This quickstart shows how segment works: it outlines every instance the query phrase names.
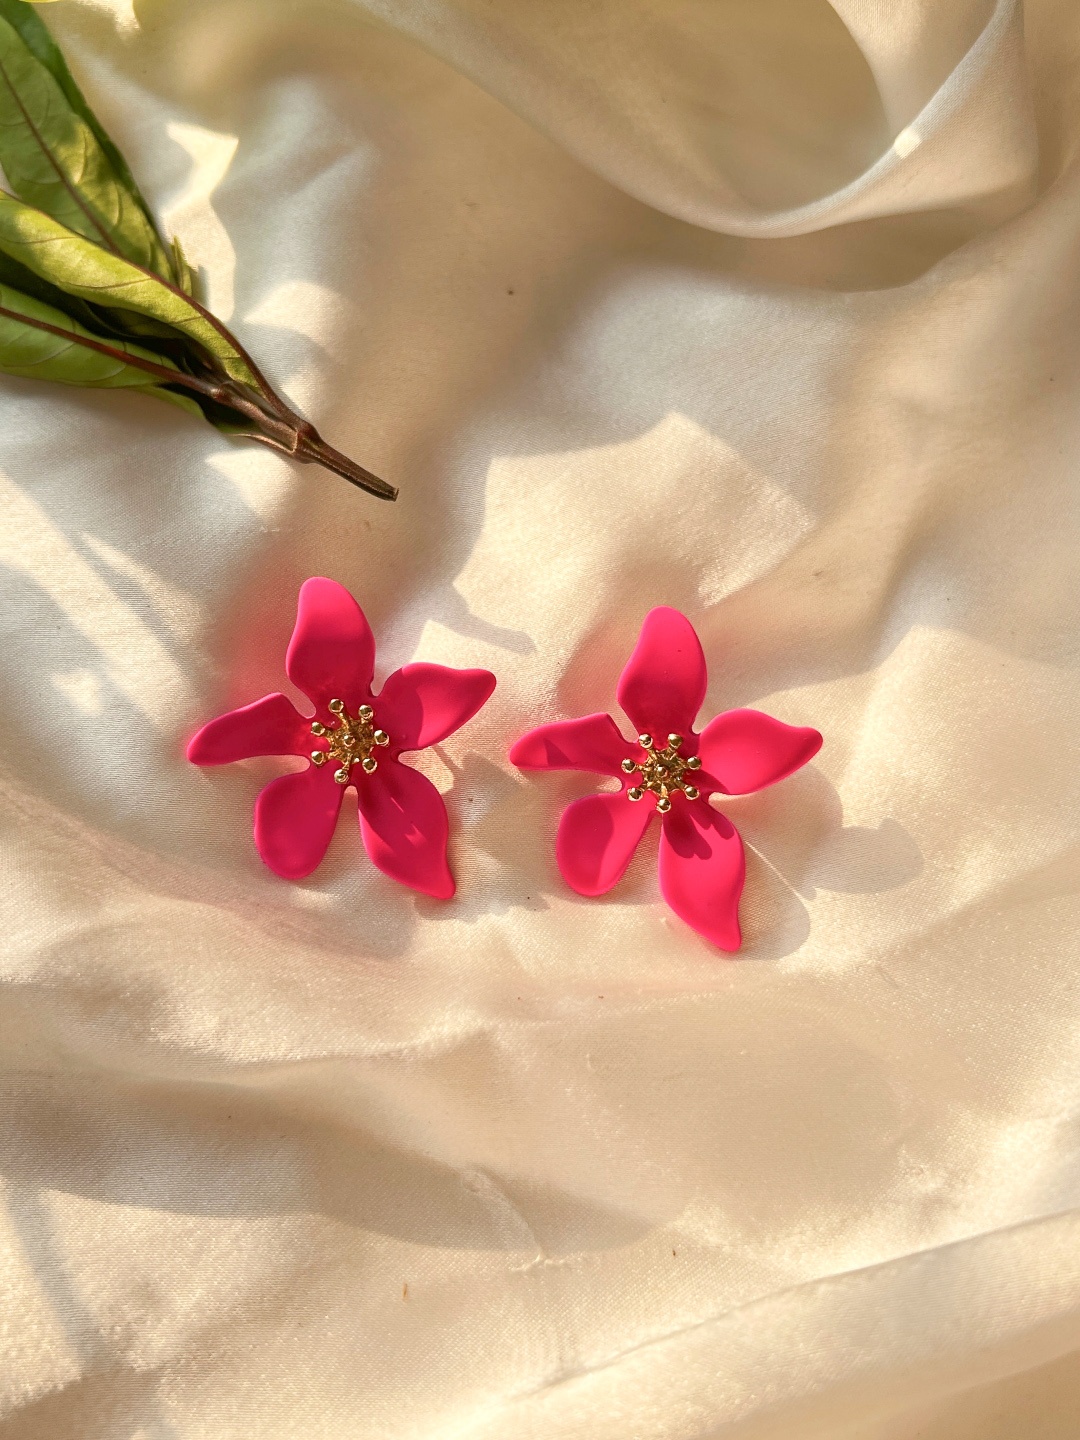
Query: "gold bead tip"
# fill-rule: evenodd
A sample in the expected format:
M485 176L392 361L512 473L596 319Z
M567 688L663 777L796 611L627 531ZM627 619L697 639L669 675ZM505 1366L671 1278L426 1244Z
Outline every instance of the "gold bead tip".
M654 746L654 741L651 735L643 733L638 736L638 742L641 747L646 750L652 750Z
M621 767L624 773L630 774L635 772L638 768L636 762L630 758L626 758L621 763Z
M636 786L629 789L627 793L630 801L637 802L643 798L644 792L643 787Z
M688 758L686 762L687 768L694 771L699 770L702 766L702 761L700 756L695 755Z
M322 766L331 761L335 780L342 786L355 782L352 766L360 765L365 774L370 775L377 770L378 764L372 753L375 746L384 747L391 744L389 733L374 728L372 706L363 706L353 715L342 700L336 697L328 702L328 708L339 720L328 725L312 722L312 732L327 739L327 749L309 752L315 766Z
M667 737L669 746L674 750L678 750L684 742L684 737L680 734L672 732Z
M657 801L656 808L658 812L664 814L671 810L671 802L669 798L665 796L661 796Z
M697 800L701 794L695 786L685 786L683 792L688 800Z

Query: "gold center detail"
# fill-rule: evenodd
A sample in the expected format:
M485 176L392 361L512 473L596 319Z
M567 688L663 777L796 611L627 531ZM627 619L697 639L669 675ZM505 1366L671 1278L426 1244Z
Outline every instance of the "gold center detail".
M670 733L665 746L659 748L650 734L639 734L638 743L646 753L643 760L624 759L622 769L627 775L640 772L640 780L627 790L628 800L638 803L648 791L657 796L656 809L663 814L671 809L672 795L681 794L689 801L698 800L700 792L689 780L688 776L700 769L702 763L699 756L683 757L679 752L684 742L682 734Z
M391 740L385 731L375 727L373 708L368 705L360 706L355 717L350 715L344 703L339 699L331 699L328 708L337 718L337 725L324 726L320 721L311 722L311 734L327 740L329 748L311 751L311 759L316 766L321 766L331 759L338 763L333 777L339 785L350 783L352 766L359 763L364 773L370 775L378 769L378 763L374 753L375 749L388 746Z

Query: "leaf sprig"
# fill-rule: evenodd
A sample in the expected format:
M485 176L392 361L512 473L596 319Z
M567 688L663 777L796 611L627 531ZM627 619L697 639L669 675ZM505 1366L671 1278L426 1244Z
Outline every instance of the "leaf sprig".
M194 277L177 239L167 245L124 159L93 114L44 23L26 0L0 0L0 165L12 193L0 190L0 373L99 388L126 388L156 397L203 417L224 434L257 440L301 462L319 464L379 498L395 500L397 489L335 450L277 394L237 338L198 300Z

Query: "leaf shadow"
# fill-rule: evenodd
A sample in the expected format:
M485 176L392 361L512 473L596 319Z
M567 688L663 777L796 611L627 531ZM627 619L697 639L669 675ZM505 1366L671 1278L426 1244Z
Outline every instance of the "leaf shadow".
M236 1079L130 1076L116 1070L95 1072L92 1086L78 1070L15 1076L0 1097L0 1118L5 1136L0 1172L21 1202L21 1232L36 1261L54 1277L56 1305L70 1305L65 1277L43 1250L40 1190L77 1194L108 1204L200 1216L318 1214L353 1227L440 1249L521 1250L547 1257L622 1247L639 1237L649 1225L631 1212L602 1206L525 1177L453 1167L406 1145L383 1139L367 1121L381 1112L377 1092L367 1084L365 1063L357 1057L299 1067L259 1067L253 1076L235 1068Z
M3 1179L3 1204L13 1237L17 1240L43 1297L63 1331L65 1340L79 1371L77 1378L25 1403L4 1417L4 1440L37 1440L41 1436L99 1433L119 1433L127 1415L136 1409L145 1415L140 1433L148 1440L178 1440L177 1428L161 1414L161 1366L146 1366L133 1370L125 1360L113 1358L109 1336L85 1301L52 1218L46 1198L48 1188L8 1167L9 1151L5 1143L0 1169Z

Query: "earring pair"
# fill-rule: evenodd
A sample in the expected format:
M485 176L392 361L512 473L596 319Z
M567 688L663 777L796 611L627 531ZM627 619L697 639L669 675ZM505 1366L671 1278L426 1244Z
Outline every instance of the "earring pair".
M187 758L199 766L215 766L260 756L296 756L309 763L266 784L255 801L254 839L261 858L274 873L294 881L313 873L329 847L346 788L356 788L362 841L372 863L391 879L441 900L456 892L447 857L449 826L444 800L430 780L399 757L438 744L473 718L494 692L497 677L483 669L459 670L420 661L403 666L374 694L375 639L362 610L350 593L334 580L317 577L304 582L284 667L290 680L311 702L315 716L304 717L284 694L275 693L207 722L188 743ZM565 881L580 895L599 896L617 884L655 814L662 822L659 862L660 889L672 910L713 944L731 952L740 946L738 907L745 871L742 842L731 821L709 802L713 796L749 793L782 779L811 759L823 741L816 729L787 725L757 710L734 710L718 716L698 735L692 728L705 697L708 676L701 644L687 617L666 606L650 611L617 687L617 699L637 731L629 742L606 712L540 725L510 747L510 762L525 770L580 769L619 780L621 788L576 799L561 815L555 857Z

